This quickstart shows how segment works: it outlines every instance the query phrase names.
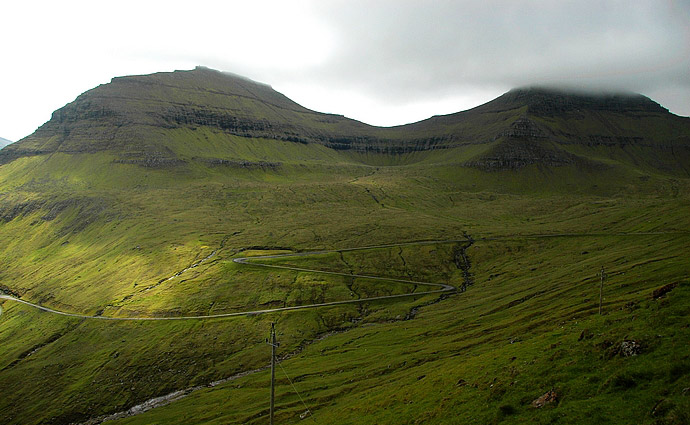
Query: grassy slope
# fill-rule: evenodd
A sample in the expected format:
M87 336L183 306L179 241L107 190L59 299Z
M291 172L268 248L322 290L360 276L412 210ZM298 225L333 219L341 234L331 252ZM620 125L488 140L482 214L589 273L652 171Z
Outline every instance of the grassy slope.
M466 292L424 309L415 320L383 323L357 328L312 345L296 358L283 362L282 367L290 375L318 423L525 423L657 423L687 423L688 400L683 391L690 382L690 362L687 349L690 284L682 247L688 237L647 236L643 237L589 237L540 240L519 239L475 244L471 252L479 283ZM268 374L264 372L213 388L204 389L179 402L133 418L117 421L122 424L185 423L265 423ZM297 423L304 408L281 370L278 371L278 422ZM601 261L610 264L603 316L596 315L597 281L596 270ZM663 300L651 300L651 289L660 282L674 282L680 278L684 282ZM644 346L642 354L627 358L614 352L626 340L635 340ZM552 388L558 395L558 402L540 410L530 406L531 402ZM279 316L278 327L290 334L289 319ZM664 255L659 256L658 248L664 248Z
M5 423L65 423L127 408L135 402L265 365L269 352L262 343L270 320L278 320L284 354L330 330L356 328L314 344L284 366L296 377L325 422L356 423L434 421L447 424L448 415L474 414L480 423L508 416L521 420L548 421L555 414L574 422L586 421L577 408L591 398L603 416L622 415L632 396L638 408L650 410L659 399L668 399L667 416L686 405L677 389L687 387L687 349L673 341L688 340L682 311L687 305L687 286L682 285L663 303L648 303L650 290L666 282L686 279L688 268L681 258L688 241L684 235L617 238L604 237L478 242L469 252L477 282L468 292L426 308L414 320L399 322L413 308L435 298L204 322L144 323L106 323L60 318L5 301L0 319L0 383L3 389L0 411ZM255 246L295 250L363 246L404 241L457 238L465 231L475 236L584 232L685 231L688 227L688 181L656 174L644 180L632 178L640 171L619 166L599 174L567 167L488 173L457 166L482 148L474 147L409 155L397 158L336 152L317 146L227 136L208 130L166 130L165 137L187 165L161 170L116 163L105 153L25 157L0 167L0 189L5 205L26 205L15 218L0 225L0 283L25 298L69 311L118 315L169 315L214 313L327 300L409 290L399 286L306 273L274 272L236 265L229 259ZM455 282L460 276L452 261L452 245L385 249L303 260L304 265L316 264L340 270ZM170 421L188 416L184 423L259 421L265 410L265 373L196 394L189 399L131 421ZM618 342L629 333L651 347L637 358L604 360L595 345L606 340ZM612 293L607 293L608 315L601 319L592 314L596 272L602 263L611 269ZM207 156L232 160L281 162L275 170L211 167L194 159ZM557 409L532 410L525 405L552 386L564 396ZM290 422L302 411L284 387L280 390L281 419ZM641 320L633 321L618 307L635 300ZM634 385L622 378L623 387L604 383L618 372L631 374ZM592 385L579 377L595 375L595 364L604 369L606 378ZM215 252L216 256L172 280L163 280ZM573 341L584 326L596 335L585 343ZM510 308L494 309L536 293L540 294ZM669 332L657 342L652 337L657 327ZM665 364L680 374L671 383ZM631 422L640 409L617 422ZM638 368L652 371L640 379ZM454 386L461 377L469 386ZM505 343L518 335L518 345ZM494 377L504 390L494 390Z

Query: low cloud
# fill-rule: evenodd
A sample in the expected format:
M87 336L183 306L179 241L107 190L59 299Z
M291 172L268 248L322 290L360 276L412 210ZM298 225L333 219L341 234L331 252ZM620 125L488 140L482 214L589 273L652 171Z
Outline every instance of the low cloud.
M563 85L583 88L668 93L671 85L681 92L690 88L690 8L688 2L660 1L575 1L555 2L548 0L516 1L382 1L372 2L358 0L332 3L326 2L316 10L335 32L339 54L320 68L311 70L311 77L326 84L339 84L393 102L417 101L483 87L505 88L535 84ZM671 101L678 107L689 100L681 97Z

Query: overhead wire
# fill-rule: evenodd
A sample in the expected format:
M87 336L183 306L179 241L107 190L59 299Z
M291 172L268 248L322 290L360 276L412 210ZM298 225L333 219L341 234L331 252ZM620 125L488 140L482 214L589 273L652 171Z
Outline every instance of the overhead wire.
M307 405L304 401L304 400L285 370L282 365L281 362L276 359L276 362L280 367L294 391L298 396L298 397L302 403L306 410L306 413L308 413L310 418L315 422L313 423L317 423L315 419L314 418L312 411Z

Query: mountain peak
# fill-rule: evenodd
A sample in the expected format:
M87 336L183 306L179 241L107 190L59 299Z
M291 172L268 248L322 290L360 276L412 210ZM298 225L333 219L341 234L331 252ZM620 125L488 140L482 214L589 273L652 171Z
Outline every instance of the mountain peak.
M244 85L251 85L262 86L266 88L272 88L269 84L256 81L244 76L199 65L190 70L179 70L159 72L148 74L120 76L111 78L111 83L118 82L123 80L127 81L136 80L134 81L154 83L163 81L168 84L188 84L193 81L200 83L218 85L232 85L240 83L244 83Z
M81 96L103 96L119 98L126 97L132 99L153 99L160 98L166 101L181 104L225 104L229 98L255 100L282 108L301 110L305 109L275 90L268 84L261 83L239 75L220 71L198 65L194 70L180 70L143 75L126 76L113 78L110 84L105 84L86 92Z
M532 86L514 89L499 97L496 101L517 106L527 106L529 112L541 115L551 115L563 113L579 112L585 110L627 113L640 112L655 113L668 112L668 110L652 100L640 94L630 92L598 90L585 90L569 88L541 86Z

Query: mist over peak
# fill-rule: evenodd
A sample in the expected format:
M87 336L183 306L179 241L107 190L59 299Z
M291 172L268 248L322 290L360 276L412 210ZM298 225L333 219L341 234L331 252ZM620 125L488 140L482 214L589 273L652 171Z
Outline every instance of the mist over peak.
M13 141L0 137L0 149L12 143L13 143Z

